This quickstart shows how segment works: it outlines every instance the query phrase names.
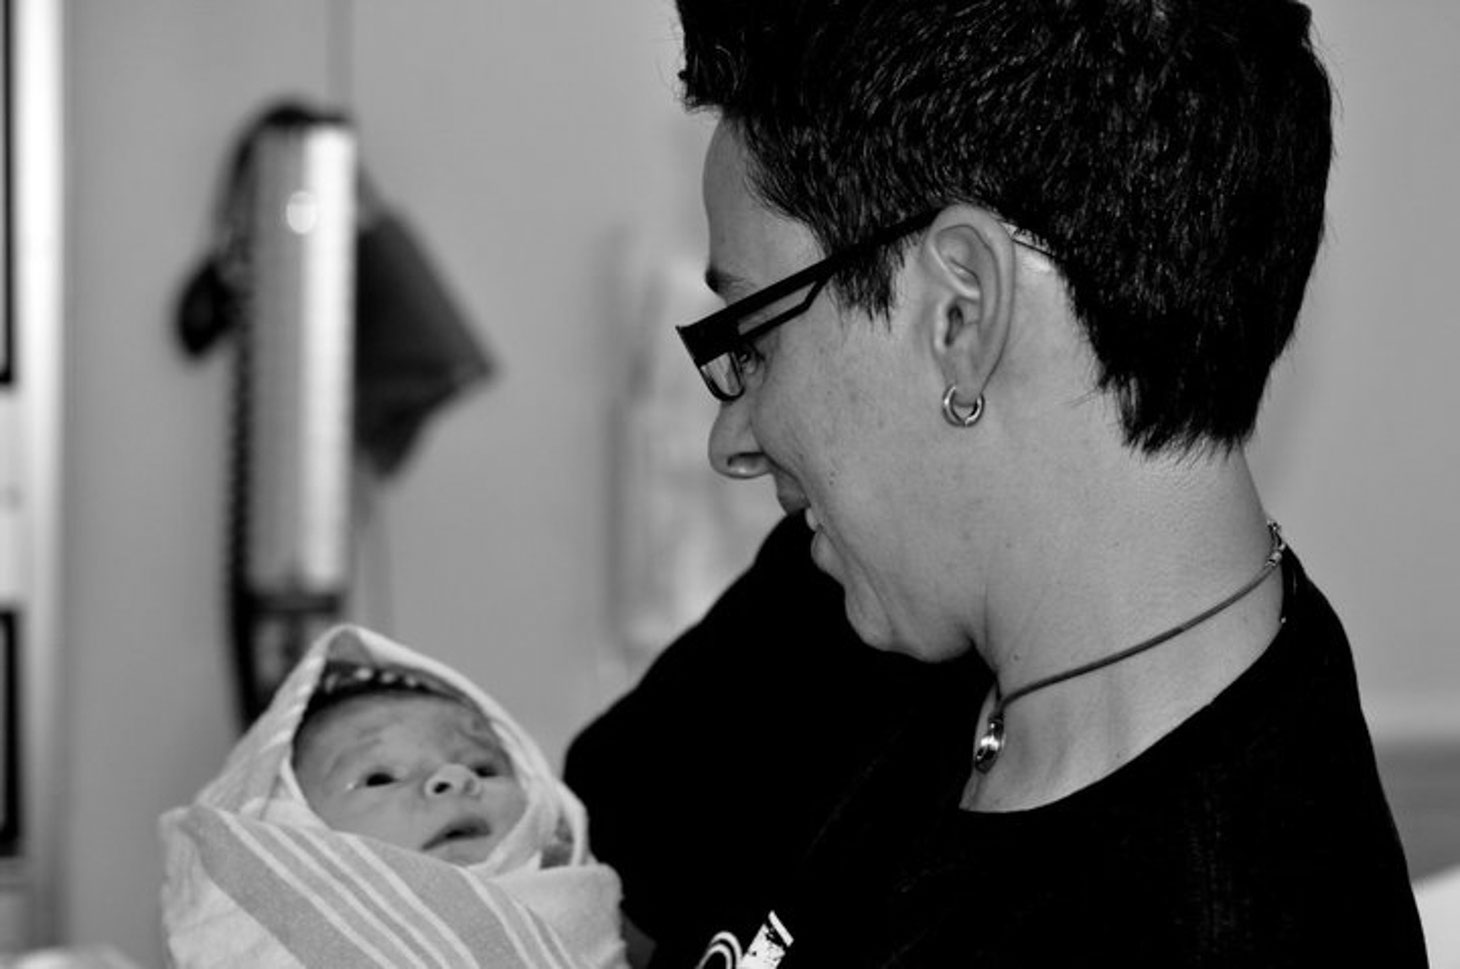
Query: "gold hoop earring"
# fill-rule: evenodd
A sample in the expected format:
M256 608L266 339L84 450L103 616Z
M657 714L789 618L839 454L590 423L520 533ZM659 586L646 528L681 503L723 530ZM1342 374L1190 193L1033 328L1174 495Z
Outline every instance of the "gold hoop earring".
M955 398L957 387L955 383L948 386L942 399L942 412L945 419L950 425L961 428L968 428L974 426L982 416L985 402L984 395L980 392L967 413L959 413Z

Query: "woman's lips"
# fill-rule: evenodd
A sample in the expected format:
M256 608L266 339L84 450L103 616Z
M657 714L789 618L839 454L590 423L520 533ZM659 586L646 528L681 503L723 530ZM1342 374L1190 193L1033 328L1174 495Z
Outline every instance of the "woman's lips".
M800 492L799 488L783 485L778 482L776 490L776 498L785 513L789 515L802 514L807 527L814 532L820 533L820 520L811 506L809 500Z

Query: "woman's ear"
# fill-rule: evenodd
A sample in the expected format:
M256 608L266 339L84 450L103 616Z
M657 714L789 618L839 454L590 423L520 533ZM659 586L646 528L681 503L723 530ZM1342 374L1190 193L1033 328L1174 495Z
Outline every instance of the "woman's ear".
M930 289L926 305L927 338L946 384L957 384L959 401L971 401L982 393L1009 340L1013 313L1016 244L1007 228L988 211L968 204L948 207L934 221L919 250L922 271Z

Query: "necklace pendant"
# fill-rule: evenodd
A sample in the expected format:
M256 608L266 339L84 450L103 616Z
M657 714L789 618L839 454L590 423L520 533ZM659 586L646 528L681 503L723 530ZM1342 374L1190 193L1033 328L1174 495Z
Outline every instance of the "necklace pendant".
M973 762L975 770L982 774L987 774L996 761L1004 746L1005 736L1002 714L997 712L990 715L985 731L976 743Z

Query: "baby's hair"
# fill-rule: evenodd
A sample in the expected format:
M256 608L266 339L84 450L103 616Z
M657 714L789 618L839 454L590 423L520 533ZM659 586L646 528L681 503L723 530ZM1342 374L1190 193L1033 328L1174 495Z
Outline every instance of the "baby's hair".
M327 662L314 691L303 713L293 741L294 754L297 761L317 728L327 719L326 715L356 700L379 698L432 698L454 703L474 712L477 708L466 697L435 677L399 666L370 664L353 661L332 660Z

